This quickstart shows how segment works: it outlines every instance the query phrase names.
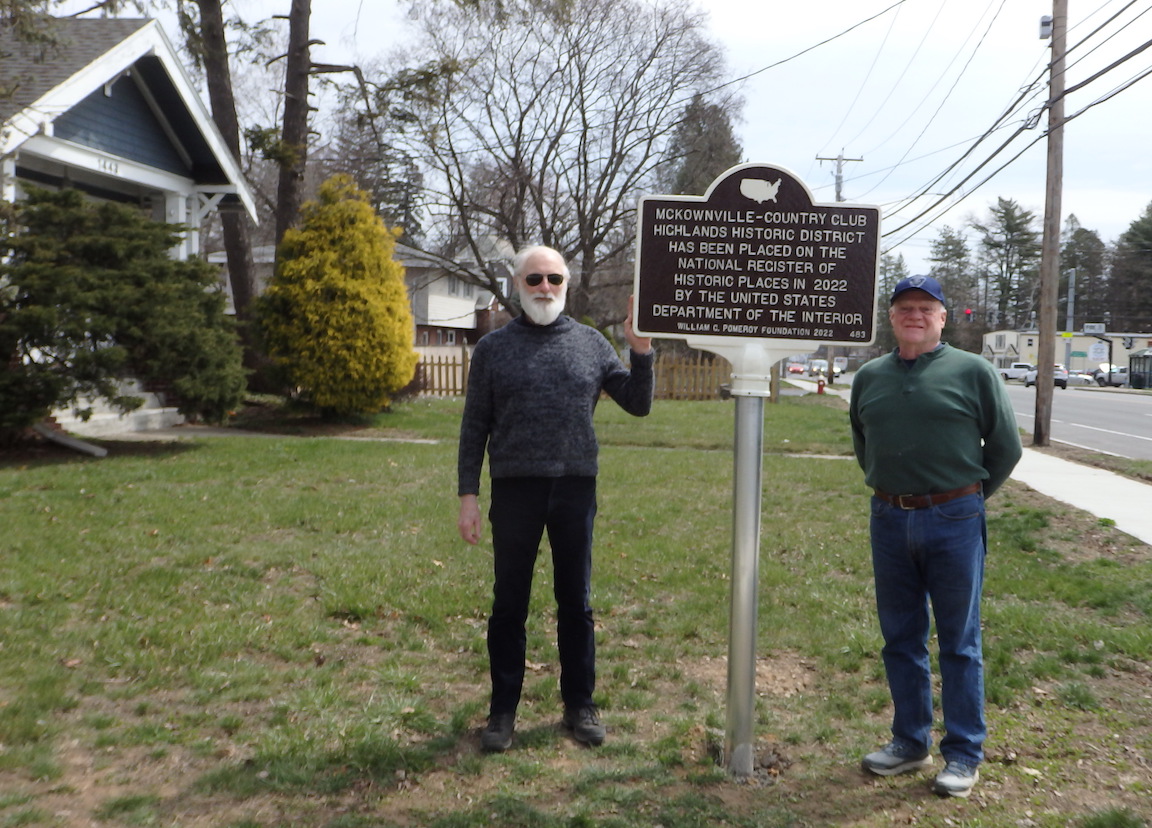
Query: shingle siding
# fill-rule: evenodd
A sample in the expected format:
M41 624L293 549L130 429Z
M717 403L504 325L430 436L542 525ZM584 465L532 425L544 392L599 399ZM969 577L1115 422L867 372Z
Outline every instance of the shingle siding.
M55 137L77 143L170 172L186 175L190 172L132 77L122 77L114 84L109 95L100 90L90 95L69 111L58 118L55 125Z

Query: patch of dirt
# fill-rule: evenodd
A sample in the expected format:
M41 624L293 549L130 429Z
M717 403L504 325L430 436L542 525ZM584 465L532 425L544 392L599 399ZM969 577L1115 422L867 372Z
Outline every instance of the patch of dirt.
M651 689L655 702L643 711L605 711L610 742L627 741L648 752L672 740L683 755L670 783L660 782L658 795L668 803L688 794L716 798L738 818L776 807L804 826L989 825L987 814L1010 815L1012 827L1050 826L1093 811L1124 808L1152 820L1152 666L1120 661L1083 680L1100 706L1086 711L1068 708L1059 682L1037 682L1008 710L989 708L991 738L980 784L969 800L943 800L931 794L929 773L882 779L865 776L837 736L801 744L783 743L770 733L758 737L756 772L751 780L718 779L706 786L691 778L716 764L725 736L700 724L670 739L669 723L683 718L684 683L698 684L701 709L724 709L728 663L722 656L677 662L682 681L665 680ZM178 824L186 828L212 828L230 824L323 826L342 821L421 827L430 814L463 813L510 791L528 791L534 805L563 815L571 789L545 790L525 783L525 774L570 781L603 772L625 797L655 795L649 782L626 775L654 757L591 751L573 742L560 727L558 714L541 703L527 704L518 731L518 754L509 761L480 755L478 719L456 742L439 747L432 767L419 772L396 771L391 777L362 776L352 787L333 793L305 790L232 795L205 793L199 785L206 775L223 767L245 768L252 756L243 738L215 732L208 744L138 748L105 744L89 723L99 718L130 723L139 719L138 700L93 695L79 697L54 752L60 775L32 780L25 772L0 771L0 790L26 796L26 804L6 804L0 816L15 825L19 810L45 815L34 823L72 828L137 824ZM813 660L775 650L756 661L756 688L760 704L770 709L775 733L806 733L807 720L839 682L866 679L825 673ZM1148 561L1152 549L1076 510L1065 507L1022 485L1010 483L1004 493L1013 505L1049 513L1043 545L1071 562L1106 556L1126 563ZM82 460L74 451L41 440L0 454L0 466ZM338 661L386 663L387 650L352 642L361 632L350 628L350 640L317 653L316 670ZM448 675L454 699L482 696L486 688L472 684L453 654L429 652L427 657ZM222 704L210 711L213 717L265 722L273 716L276 701ZM151 721L181 721L197 713L179 698L149 698ZM117 453L159 454L190 449L174 443L115 443ZM303 432L348 435L371 431L351 424L299 424ZM885 731L890 712L860 712L858 717L879 734ZM107 814L110 802L127 808L139 801L140 813ZM1074 460L1076 451L1054 446L1050 451ZM552 677L554 664L529 666ZM418 734L389 734L417 742Z
M482 756L479 747L480 720L452 744L439 748L433 766L418 772L397 771L389 777L365 776L341 791L257 792L240 796L207 793L198 786L204 775L230 765L240 770L251 760L247 747L223 735L213 738L210 752L185 747L97 747L90 731L56 744L61 776L35 782L0 771L0 790L26 792L37 811L52 816L49 824L71 828L161 823L196 828L234 824L323 826L345 818L371 819L390 826L425 826L430 815L470 809L516 790L538 807L563 814L572 791L533 787L523 775L528 770L545 780L575 780L602 773L624 792L633 788L641 798L655 794L668 803L687 795L715 797L736 817L774 806L794 815L800 826L962 825L988 811L1013 814L1015 826L1053 825L1059 814L1126 807L1135 813L1149 813L1146 795L1152 780L1152 668L1142 663L1116 666L1091 684L1102 708L1098 712L1068 713L1055 685L1036 685L1011 711L989 710L992 735L980 785L969 800L943 800L930 793L930 772L886 779L865 776L837 741L785 745L771 735L758 735L756 771L751 779L718 778L703 786L690 778L717 762L725 735L700 724L673 739L682 752L680 769L672 768L673 780L654 783L630 775L655 757L592 751L574 742L540 702L526 704L517 730L517 744L509 758ZM757 661L757 693L779 732L804 732L804 720L843 676L826 676L809 660L788 652L774 652ZM636 713L605 711L610 743L624 740L649 751L668 750L668 722L682 715L683 686L667 682L655 689L656 703ZM678 663L684 679L700 686L706 708L723 707L728 669L723 657ZM139 701L86 697L69 717L79 735L94 717L133 721L140 718ZM178 721L196 712L177 697L148 698L150 721ZM230 715L256 721L271 715L265 703L230 704L211 710L214 717ZM372 647L342 646L329 659L384 658L384 652ZM890 713L863 714L881 732ZM461 684L456 699L484 689ZM1110 710L1124 711L1126 727L1118 726ZM116 805L126 812L109 814Z
M19 440L0 447L0 468L21 468L33 465L53 465L95 461L100 459L48 440L33 432L29 432ZM186 442L167 440L106 440L95 438L82 438L84 442L108 450L108 456L129 456L148 457L165 456L187 451L194 450L194 446Z

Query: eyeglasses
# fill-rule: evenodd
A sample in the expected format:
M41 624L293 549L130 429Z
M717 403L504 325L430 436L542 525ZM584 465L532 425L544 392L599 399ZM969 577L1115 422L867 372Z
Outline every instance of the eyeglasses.
M565 275L553 273L545 275L538 273L525 275L524 280L527 285L535 287L541 284L546 278L551 285L558 286L564 283L565 279Z

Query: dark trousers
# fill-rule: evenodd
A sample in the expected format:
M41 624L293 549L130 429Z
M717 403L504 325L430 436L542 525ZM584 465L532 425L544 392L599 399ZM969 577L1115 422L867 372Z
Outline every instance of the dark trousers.
M590 600L591 552L596 502L596 477L538 478L494 478L489 514L494 548L494 600L488 626L488 642L492 688L490 714L514 713L520 700L525 671L527 615L535 563L545 529L552 552L554 595L557 606L557 639L561 669L560 688L564 706L576 708L591 705L595 682L595 649L593 616Z

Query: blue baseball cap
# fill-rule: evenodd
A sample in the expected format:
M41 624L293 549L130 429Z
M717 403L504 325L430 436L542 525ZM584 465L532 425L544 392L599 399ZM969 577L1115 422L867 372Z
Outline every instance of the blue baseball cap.
M906 291L915 289L923 291L942 303L946 304L943 288L937 280L930 276L917 275L904 278L897 283L891 295L890 305L894 303L899 296Z

